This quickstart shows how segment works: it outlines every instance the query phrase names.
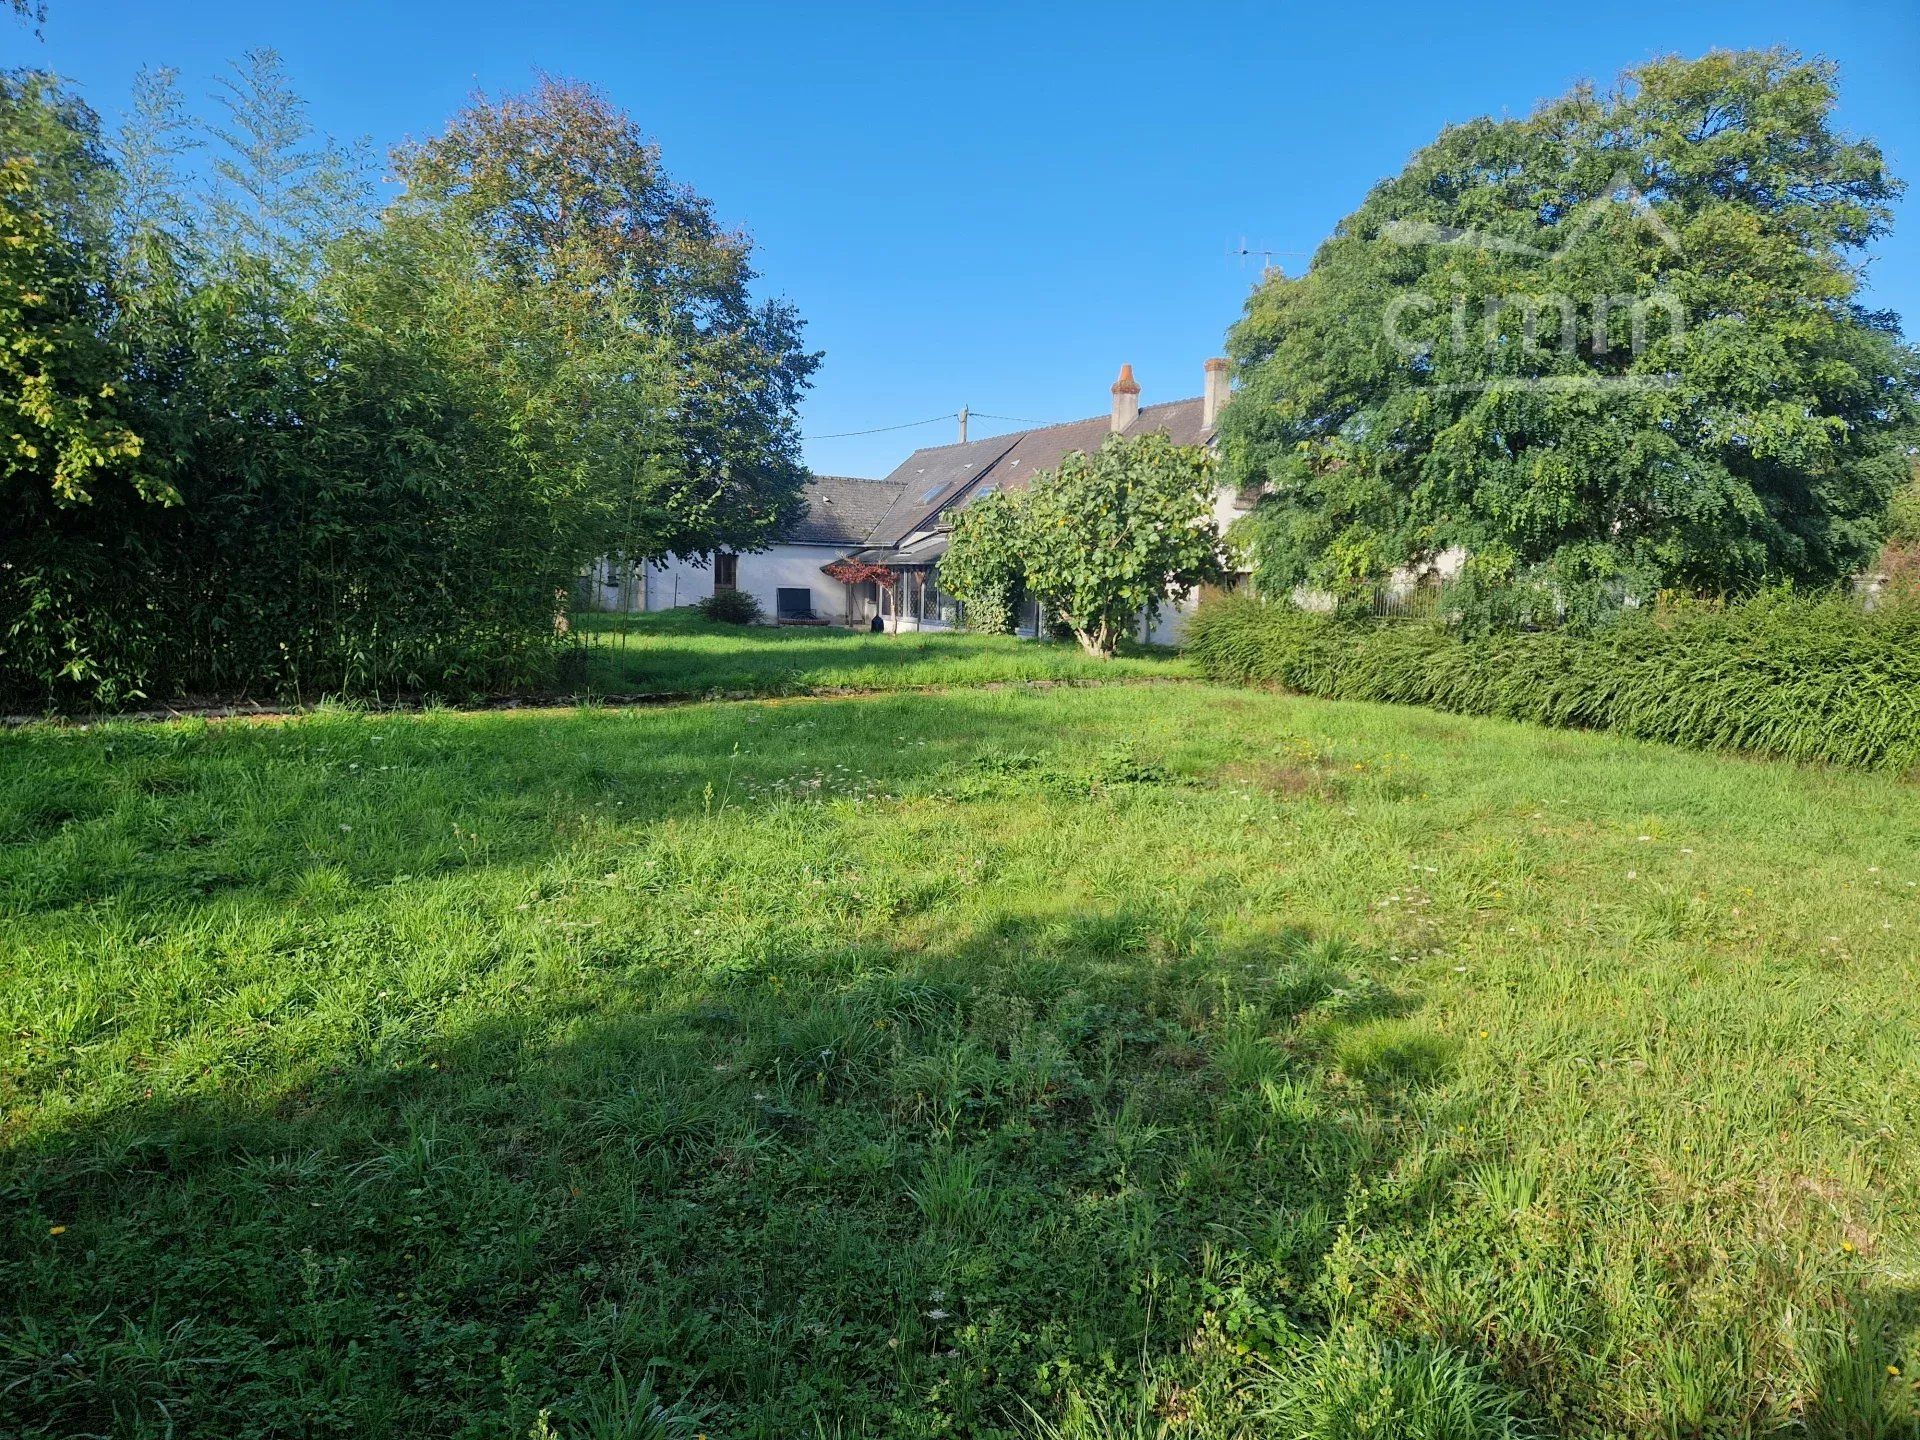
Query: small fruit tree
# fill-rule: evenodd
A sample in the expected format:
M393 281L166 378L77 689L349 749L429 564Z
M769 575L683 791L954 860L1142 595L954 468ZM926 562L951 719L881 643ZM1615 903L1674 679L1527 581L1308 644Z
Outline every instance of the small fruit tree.
M1026 593L1026 577L1020 542L1019 495L1000 491L974 501L952 517L949 549L939 563L940 588L964 601L967 628L987 633L1013 634Z
M1097 452L1069 454L1054 472L1039 477L1013 512L1015 542L1024 564L1027 590L1075 634L1086 653L1106 658L1142 612L1155 616L1165 601L1182 599L1200 584L1222 580L1226 568L1222 539L1211 518L1216 486L1214 456L1203 447L1177 445L1162 433L1110 438Z

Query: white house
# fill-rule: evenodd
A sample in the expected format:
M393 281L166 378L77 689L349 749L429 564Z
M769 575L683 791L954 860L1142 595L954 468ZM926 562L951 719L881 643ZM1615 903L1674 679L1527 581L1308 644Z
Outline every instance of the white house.
M841 476L813 475L802 492L807 507L798 523L766 550L737 554L721 553L708 560L673 560L644 566L630 576L603 562L592 577L604 596L600 609L664 610L692 604L725 587L751 593L770 622L857 625L863 617L848 610L847 587L824 574L821 568L862 547L899 498L900 487L887 481Z
M1074 451L1092 452L1113 434L1165 433L1180 444L1214 444L1219 413L1230 398L1227 361L1206 361L1201 396L1144 406L1129 364L1110 388L1109 413L1070 422L916 450L883 480L815 475L805 488L806 514L789 533L763 552L716 556L709 562L670 562L626 574L604 563L582 582L588 608L657 610L692 604L720 588L735 587L753 593L771 622L868 625L878 616L891 629L941 629L959 623L959 605L938 588L938 560L947 548L947 516L984 494L1022 489ZM826 574L823 567L847 558L886 566L900 577L892 597L880 596L874 583L850 587ZM1198 597L1168 607L1150 631L1143 621L1141 639L1175 641ZM1215 497L1214 520L1223 529L1253 503L1227 486ZM1021 629L1034 634L1040 618L1031 605Z

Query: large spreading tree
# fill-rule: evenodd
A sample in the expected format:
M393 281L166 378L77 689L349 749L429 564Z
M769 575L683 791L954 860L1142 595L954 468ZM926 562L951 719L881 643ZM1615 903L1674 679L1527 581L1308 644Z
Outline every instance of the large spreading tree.
M1915 416L1916 364L1892 317L1859 303L1863 248L1887 231L1898 190L1875 146L1836 129L1834 68L1784 53L1715 53L1699 60L1663 59L1634 70L1606 94L1584 85L1523 119L1482 119L1448 129L1342 222L1301 278L1270 277L1230 336L1242 388L1222 423L1230 478L1266 492L1246 530L1265 586L1366 594L1397 570L1423 570L1454 550L1482 598L1530 590L1579 618L1666 588L1730 595L1780 581L1820 585L1847 576L1875 553Z

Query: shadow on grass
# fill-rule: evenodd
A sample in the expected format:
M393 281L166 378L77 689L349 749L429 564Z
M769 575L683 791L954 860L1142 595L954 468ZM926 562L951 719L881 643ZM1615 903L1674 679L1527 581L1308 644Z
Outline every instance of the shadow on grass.
M1287 1348L1314 1319L1313 1285L1351 1193L1383 1173L1398 1153L1392 1101L1330 1084L1315 1055L1338 1027L1395 1008L1389 995L1326 1012L1343 978L1337 960L1284 933L1259 950L1219 955L1121 912L1006 920L939 953L854 948L794 957L769 970L655 991L535 1002L380 1065L336 1066L311 1084L248 1102L143 1103L5 1155L0 1180L14 1235L0 1376L14 1433L147 1435L360 1434L676 1434L675 1422L730 1435L1004 1433L1081 1395L1125 1395L1148 1370L1198 1394L1251 1353Z
M764 805L772 799L898 794L982 753L1033 754L1061 746L1060 718L1018 692L998 697L958 692L784 705L774 702L631 712L585 709L545 713L321 714L275 723L222 722L107 727L95 733L43 727L0 736L0 916L20 916L104 901L133 909L203 901L280 903L312 873L335 871L356 887L493 866L535 865L580 843L667 820ZM1123 718L1091 713L1077 718L1075 743L1125 737Z

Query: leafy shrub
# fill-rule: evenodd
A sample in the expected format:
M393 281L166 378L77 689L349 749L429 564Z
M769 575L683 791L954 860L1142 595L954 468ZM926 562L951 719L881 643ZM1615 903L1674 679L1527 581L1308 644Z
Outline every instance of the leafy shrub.
M1435 623L1345 621L1240 597L1227 597L1202 609L1188 629L1188 647L1204 674L1215 680L1269 684L1328 698L1411 704L1563 727L1605 729L1644 739L1863 767L1898 769L1920 764L1920 607L1899 604L1869 613L1842 599L1770 595L1733 606L1686 605L1664 611L1637 611L1594 633L1545 632L1464 638Z
M965 601L973 628L1011 632L1026 597L1037 599L1054 625L1064 627L1088 653L1110 658L1144 612L1156 614L1166 601L1182 599L1201 583L1221 577L1224 558L1220 536L1211 521L1215 460L1205 447L1179 446L1157 433L1130 438L1112 437L1094 453L1069 453L1055 470L1038 475L1024 494L992 494L959 511L940 571L942 586Z
M212 117L192 119L164 71L139 80L118 164L97 116L59 81L22 70L0 80L0 554L0 708L120 708L144 698L470 695L550 685L566 652L556 614L584 564L611 549L658 556L749 549L773 535L799 498L792 407L813 366L789 306L751 302L746 252L691 188L671 182L633 123L590 87L545 80L530 95L474 102L440 135L393 153L402 196L380 210L369 173L346 151L313 134L272 52L255 52L224 81ZM595 216L532 232L504 217L574 189L596 195ZM708 382L660 421L657 383L689 372Z
M966 627L982 633L1014 634L1026 595L1025 574L1020 547L1018 495L1012 493L996 491L960 509L952 518L950 548L939 564L941 587L964 600Z
M1920 475L1917 475L1895 494L1888 513L1888 539L1891 543L1906 545L1920 545Z
M1048 613L1066 624L1087 652L1111 657L1117 642L1131 632L1143 612L1157 613L1168 600L1180 600L1200 585L1221 578L1225 559L1221 538L1210 517L1216 484L1214 455L1204 447L1181 446L1154 432L1136 437L1112 437L1094 453L1070 452L1055 470L1035 478L1020 505L1017 544L1025 565L1027 587Z
M1910 603L1920 598L1920 473L1896 494L1889 509L1887 541L1879 558L1878 567L1885 575L1892 595L1906 598Z
M711 595L697 602L695 607L703 617L711 621L742 625L755 623L763 617L763 609L755 597L746 591L731 589L718 589Z

